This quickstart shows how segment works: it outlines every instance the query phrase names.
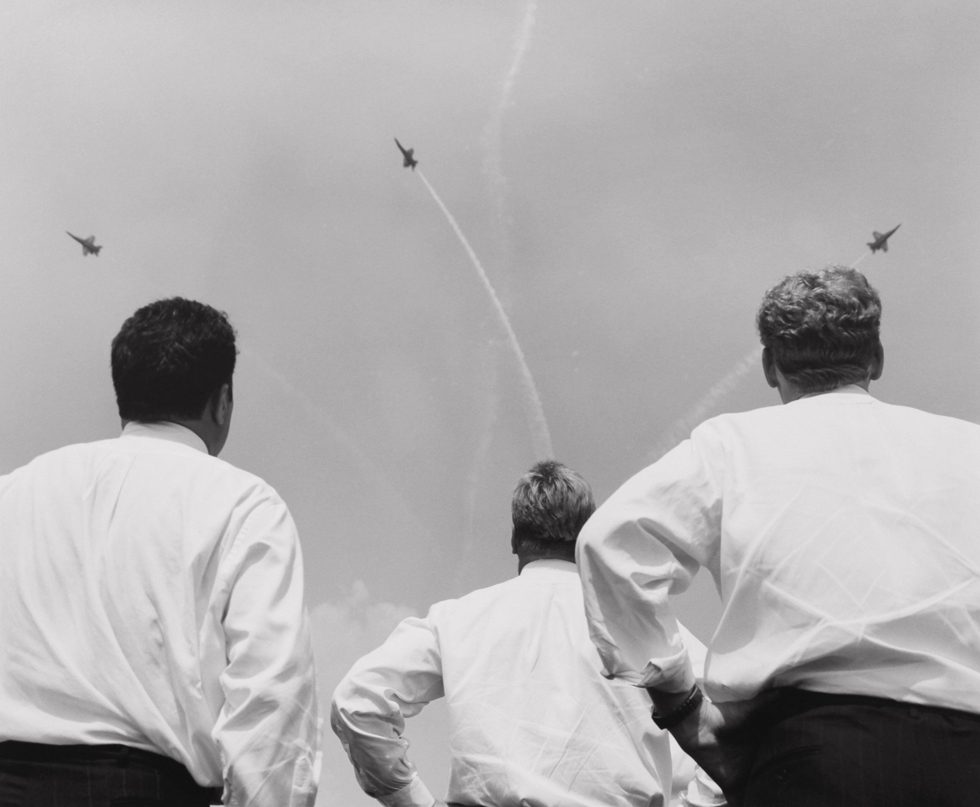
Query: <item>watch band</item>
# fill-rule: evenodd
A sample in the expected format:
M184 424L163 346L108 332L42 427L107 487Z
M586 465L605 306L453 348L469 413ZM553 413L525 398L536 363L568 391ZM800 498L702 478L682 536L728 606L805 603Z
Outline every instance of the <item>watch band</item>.
M652 720L661 729L669 729L681 722L701 705L704 697L699 685L695 684L684 700L676 706L663 714L658 714L655 708L651 713Z

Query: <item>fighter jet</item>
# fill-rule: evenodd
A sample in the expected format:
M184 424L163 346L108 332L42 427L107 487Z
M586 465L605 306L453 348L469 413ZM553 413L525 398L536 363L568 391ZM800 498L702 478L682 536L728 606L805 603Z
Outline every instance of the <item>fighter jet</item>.
M867 243L872 253L880 249L886 253L888 250L887 241L897 230L902 225L900 224L886 233L883 234L876 231L873 232L873 241Z
M90 236L86 239L81 238L67 231L66 232L67 234L82 245L83 251L83 256L90 254L98 256L102 246L95 244L95 236Z
M401 145L399 141L395 138L395 142L402 154L404 159L403 163L403 167L411 168L414 169L418 162L414 157L414 149L412 148L407 149Z

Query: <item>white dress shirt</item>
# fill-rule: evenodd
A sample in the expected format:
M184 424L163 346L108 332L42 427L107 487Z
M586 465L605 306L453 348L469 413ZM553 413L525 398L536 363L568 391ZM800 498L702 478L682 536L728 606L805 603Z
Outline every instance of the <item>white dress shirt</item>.
M823 692L861 694L980 712L980 426L878 401L859 387L848 387L781 405L710 419L662 459L631 478L599 508L580 534L578 550L590 628L608 673L669 691L686 690L693 678L670 614L669 595L685 589L699 565L711 571L723 601L723 613L709 646L705 681L708 694L717 701L746 699L768 686L790 686Z
M652 724L647 693L626 683L606 680L599 675L599 658L587 634L580 583L573 563L559 560L539 560L526 565L517 578L433 606L426 617L405 619L381 646L357 661L334 692L331 724L348 752L363 789L389 807L429 807L434 799L406 755L408 743L403 737L405 718L416 714L429 702L445 695L450 723L451 780L446 801L485 805L543 804L558 807L657 807L671 791L671 766L668 736Z
M225 805L307 805L313 804L319 770L319 744L314 665L303 598L302 564L296 529L285 504L264 481L206 453L204 443L192 432L177 424L128 424L119 438L69 446L43 455L0 479L0 739L49 744L124 744L170 757L182 763L202 786L225 786Z

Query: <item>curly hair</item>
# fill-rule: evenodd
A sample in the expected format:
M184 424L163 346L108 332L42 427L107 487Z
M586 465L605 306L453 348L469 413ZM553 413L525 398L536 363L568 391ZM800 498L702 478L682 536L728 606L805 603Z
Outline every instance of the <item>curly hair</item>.
M111 345L111 369L119 413L122 419L143 422L200 417L208 401L226 382L230 385L236 362L235 332L226 314L200 302L176 297L157 301L141 308L125 321Z
M757 325L762 345L769 349L777 367L787 379L805 392L823 392L845 384L863 381L876 354L881 349L880 336L881 301L878 294L861 273L850 267L832 266L817 272L803 272L788 276L765 294L757 316Z
M574 544L582 527L595 510L595 502L591 488L581 475L557 461L547 460L535 464L518 482L512 498L513 544L525 550L535 551L557 543Z

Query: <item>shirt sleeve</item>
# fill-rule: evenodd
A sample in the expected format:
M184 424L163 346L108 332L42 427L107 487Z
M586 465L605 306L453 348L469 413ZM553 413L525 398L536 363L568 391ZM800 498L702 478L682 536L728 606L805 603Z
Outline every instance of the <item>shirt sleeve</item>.
M234 807L257 805L281 805L291 807L312 807L316 795L320 764L320 730L316 694L316 675L308 618L304 603L302 558L295 526L284 503L274 497L260 501L248 515L227 559L234 571L223 621L228 665L219 677L225 700L212 734L222 753L225 804Z
M630 479L597 509L580 533L577 543L577 566L582 579L589 632L599 652L607 677L621 678L637 685L678 693L690 688L697 678L670 607L669 595L685 591L699 566L716 562L721 508L719 487L703 457L704 448L690 439Z
M407 756L409 743L403 736L406 718L415 715L429 702L443 696L442 664L437 633L429 620L412 617L402 621L382 645L356 662L335 690L331 710L331 725L352 762L358 782L367 794L376 798L388 807L431 807L435 800Z

